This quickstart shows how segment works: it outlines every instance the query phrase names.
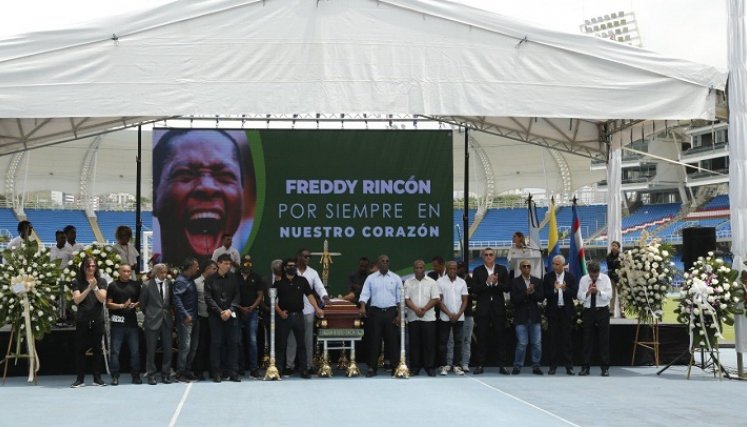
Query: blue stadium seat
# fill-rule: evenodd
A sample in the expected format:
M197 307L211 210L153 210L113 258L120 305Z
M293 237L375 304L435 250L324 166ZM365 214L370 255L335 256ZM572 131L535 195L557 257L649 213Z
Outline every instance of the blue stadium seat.
M135 211L97 211L96 214L99 227L107 241L112 243L116 242L115 235L116 228L121 225L128 225L135 233ZM141 214L144 231L152 230L152 211L142 211Z
M85 245L92 243L95 239L94 235L84 211L80 210L59 210L37 209L25 209L26 216L32 224L40 239L46 244L53 244L55 241L55 231L63 229L67 225L72 225L76 227L77 231L77 242Z

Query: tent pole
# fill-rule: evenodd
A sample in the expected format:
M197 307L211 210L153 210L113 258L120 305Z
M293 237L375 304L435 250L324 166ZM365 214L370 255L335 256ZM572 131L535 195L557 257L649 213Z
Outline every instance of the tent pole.
M469 136L469 126L464 125L464 196L463 225L463 262L468 265L469 259L469 226L468 222L469 202L469 142L468 144Z
M139 254L142 253L141 248L142 223L141 212L141 184L142 172L141 168L142 150L142 126L138 125L138 137L136 163L136 219L135 242L135 246ZM138 254L138 260L136 268L136 272L139 273L141 257Z

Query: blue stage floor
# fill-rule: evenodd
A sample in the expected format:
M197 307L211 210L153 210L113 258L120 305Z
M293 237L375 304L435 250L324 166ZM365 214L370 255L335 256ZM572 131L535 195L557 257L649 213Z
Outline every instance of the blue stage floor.
M690 381L686 379L687 366L674 366L658 377L656 367L612 368L608 378L599 377L599 368L593 368L590 377L567 377L562 369L556 376L534 376L527 368L518 376L501 376L494 368L479 376L416 377L406 380L380 375L375 378L345 378L340 371L337 377L305 380L293 376L276 383L244 379L242 383L223 383L201 382L189 384L130 385L126 376L121 386L68 388L74 377L42 376L37 386L30 385L21 377L9 378L7 384L0 386L0 426L40 425L63 426L304 426L388 426L522 426L654 426L697 425L746 426L744 410L747 382L736 380L719 380L695 367ZM729 368L736 366L734 349L724 349L721 356L723 364Z

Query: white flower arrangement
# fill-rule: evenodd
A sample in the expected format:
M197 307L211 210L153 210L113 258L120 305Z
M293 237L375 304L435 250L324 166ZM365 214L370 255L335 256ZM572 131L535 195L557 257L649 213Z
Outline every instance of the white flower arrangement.
M622 254L620 266L618 270L619 282L619 293L624 310L636 316L639 320L649 323L661 320L663 313L663 305L672 282L675 270L672 261L672 251L661 243L658 238L646 243L646 235L636 246Z
M675 310L679 322L688 325L691 338L691 347L695 346L708 349L715 349L721 334L721 324L734 325L734 316L743 312L737 305L745 299L745 289L737 280L739 273L728 266L723 259L716 257L713 252L709 252L707 257L699 257L694 263L692 267L684 276L686 280L681 289L679 304Z
M49 251L35 241L24 242L19 248L12 250L4 250L3 255L4 263L0 265L0 324L10 324L19 341L25 340L25 324L23 316L24 304L20 295L25 293L29 301L29 312L34 339L39 340L47 333L51 331L57 311L57 296L59 292L58 278L60 277L59 261L51 261Z
M91 257L96 261L99 273L104 279L108 275L112 280L116 280L119 275L118 270L121 259L120 255L115 252L112 246L95 242L86 246L80 251L75 251L72 258L62 272L65 289L66 298L72 310L77 312L77 305L72 304L72 290L71 283L77 277L80 266L84 258Z

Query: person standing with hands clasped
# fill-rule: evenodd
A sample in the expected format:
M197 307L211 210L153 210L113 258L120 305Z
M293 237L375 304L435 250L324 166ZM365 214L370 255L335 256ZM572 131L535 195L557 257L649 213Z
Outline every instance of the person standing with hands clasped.
M609 304L612 294L612 287L610 279L606 274L600 273L599 263L591 261L588 265L588 274L583 276L580 280L577 298L584 303L583 321L584 325L583 367L579 375L584 376L589 375L594 339L596 334L598 342L602 376L609 376Z
M511 282L510 298L514 306L514 321L517 340L512 375L520 374L525 358L527 344L531 344L531 351L532 373L538 375L543 375L540 365L541 357L541 313L539 305L544 299L542 283L538 278L531 275L532 266L528 260L524 259L519 262L520 275Z
M102 339L104 332L104 318L103 305L106 301L107 289L106 281L100 277L96 260L91 257L86 257L80 265L77 277L72 281L73 295L73 301L78 307L76 318L75 342L76 380L70 387L75 388L84 386L86 350L90 347L93 351L93 385L104 386L101 376L103 358Z
M509 292L508 270L503 266L495 262L495 251L491 248L485 248L482 254L484 264L477 267L473 270L472 285L472 290L475 296L477 304L474 317L477 330L477 355L478 365L474 370L475 375L482 374L487 355L487 343L492 332L498 346L499 372L504 375L508 375L509 371L505 367L505 352L503 338L503 334L505 327L506 310L504 292Z
M278 362L279 366L284 366L288 336L292 330L297 343L297 352L299 359L301 377L305 379L312 378L307 368L306 349L304 337L304 331L305 325L303 315L304 301L303 297L307 295L309 303L313 306L317 317L323 317L324 313L313 296L313 291L305 278L297 274L297 268L296 259L290 258L283 262L284 277L274 284L277 289L277 298L276 313L279 317L277 328Z

